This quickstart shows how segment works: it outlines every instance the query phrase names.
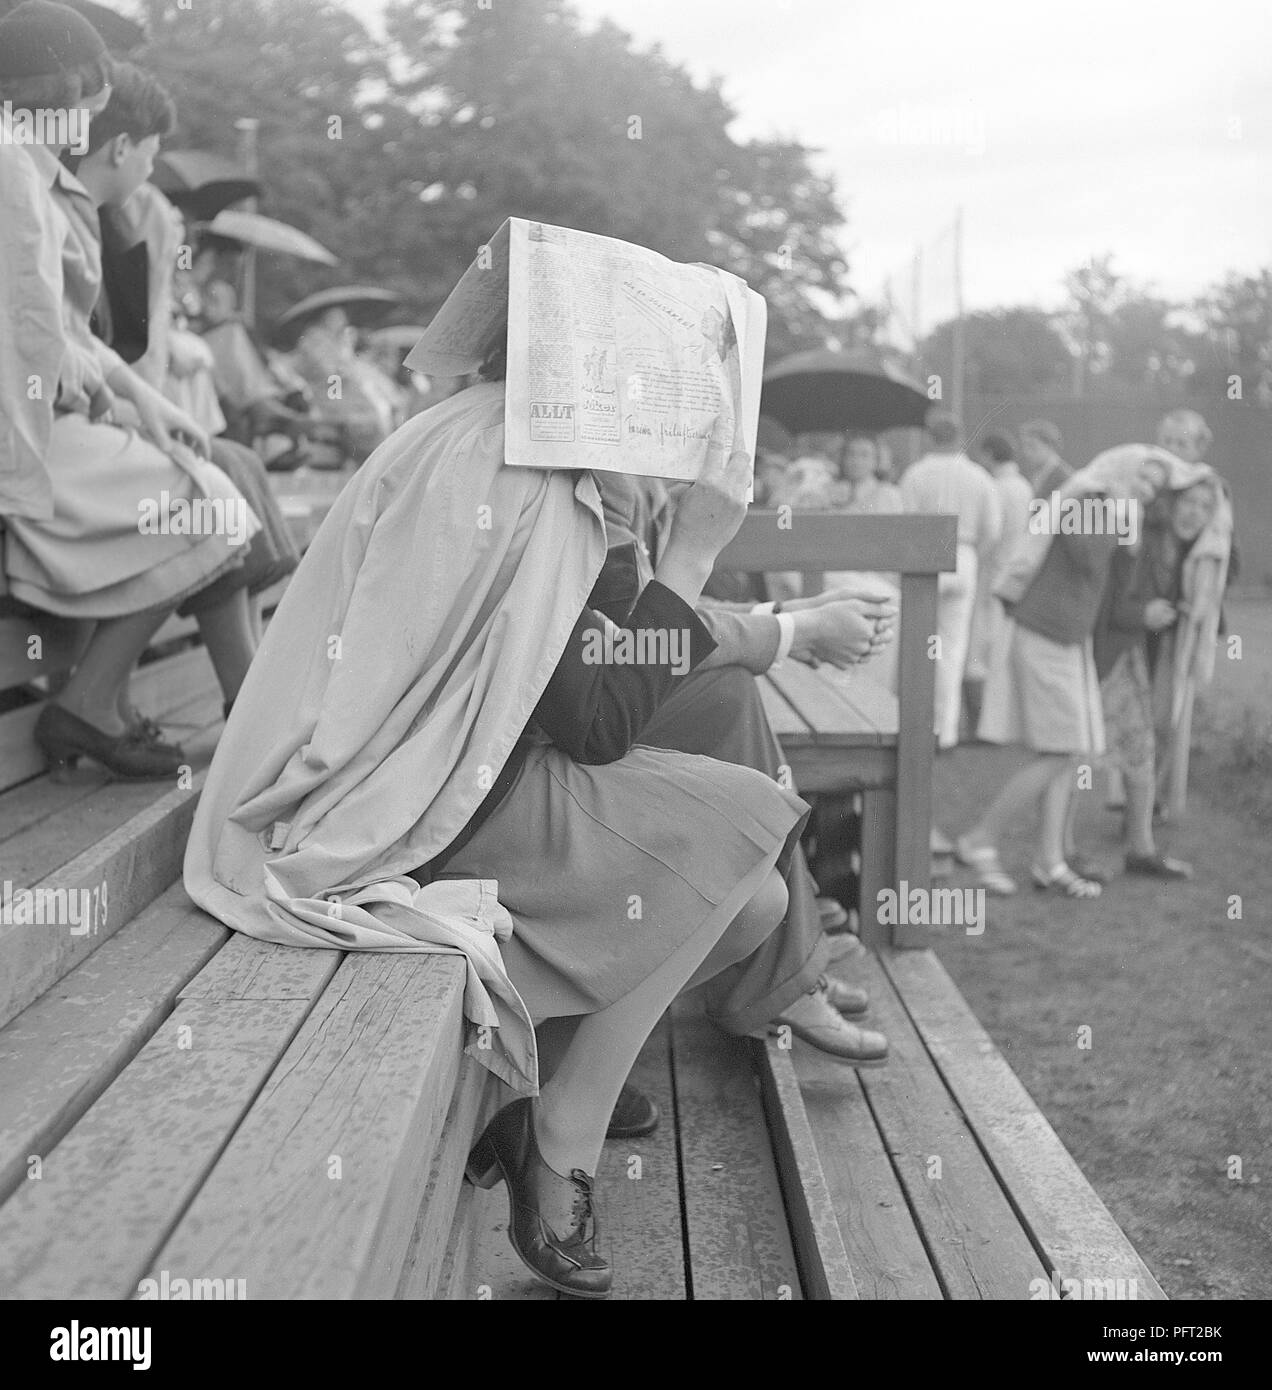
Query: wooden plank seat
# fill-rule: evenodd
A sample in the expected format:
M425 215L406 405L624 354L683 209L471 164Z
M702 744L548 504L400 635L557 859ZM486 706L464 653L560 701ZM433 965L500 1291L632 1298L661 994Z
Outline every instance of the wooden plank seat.
M90 776L72 788L35 780L0 797L0 856L27 886L87 888L108 882L110 910L96 931L0 926L0 1298L145 1297L557 1299L528 1276L508 1245L506 1192L482 1192L461 1181L473 1135L509 1093L463 1053L463 962L443 956L375 956L275 947L233 934L192 907L176 882L196 788L148 796ZM708 1024L692 998L678 1001L648 1042L632 1078L658 1101L664 1121L652 1137L608 1143L598 1182L617 1299L1036 1298L1076 1286L1132 1284L1136 1298L1162 1293L930 954L886 944L864 975L894 1052L887 1070L859 1073L787 1037L727 1040ZM866 820L863 875L888 884L903 868L896 845L921 803L923 757L931 758L931 708L908 724L904 658L901 699L827 673L784 668L762 687L792 765L876 801Z
M439 1277L462 1169L489 1075L461 1055L464 964L453 957L360 955L277 947L226 932L173 888L0 1032L0 1298L129 1298L151 1277L158 1289L181 1279L223 1281L228 1297L338 1298L430 1295Z

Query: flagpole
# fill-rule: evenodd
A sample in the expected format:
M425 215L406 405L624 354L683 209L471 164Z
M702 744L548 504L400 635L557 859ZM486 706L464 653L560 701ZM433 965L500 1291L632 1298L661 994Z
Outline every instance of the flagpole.
M256 249L248 246L242 260L239 308L244 322L251 328L255 328L256 308ZM235 120L235 128L238 133L239 158L248 177L256 179L259 167L257 139L259 124L258 118L245 117ZM247 210L257 211L257 200L254 196L247 203Z
M951 401L953 413L962 420L964 405L965 341L963 290L963 211L960 205L957 211L954 226L954 251L953 280L955 316L952 331L952 374Z

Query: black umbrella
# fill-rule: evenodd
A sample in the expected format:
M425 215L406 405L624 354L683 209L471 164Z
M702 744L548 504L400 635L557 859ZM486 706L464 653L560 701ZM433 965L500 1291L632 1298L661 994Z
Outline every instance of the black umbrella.
M376 323L391 309L403 303L405 298L397 292L377 287L357 286L344 286L326 289L310 295L295 304L278 319L270 335L272 344L281 347L294 346L301 332L310 321L333 308L342 308L353 325L363 327Z
M764 375L760 411L795 433L860 429L873 433L896 427L922 426L931 402L920 384L882 355L866 350L846 352L825 349L802 352L773 365Z
M248 197L260 196L262 184L223 156L200 150L165 151L156 162L153 183L193 220L209 221L225 208Z

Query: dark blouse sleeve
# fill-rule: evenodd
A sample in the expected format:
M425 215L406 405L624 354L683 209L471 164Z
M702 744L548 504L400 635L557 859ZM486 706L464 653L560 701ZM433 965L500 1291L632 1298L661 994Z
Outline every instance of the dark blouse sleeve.
M697 614L674 592L654 579L641 591L625 622L607 640L604 614L589 606L582 611L564 652L533 714L533 723L575 761L587 764L608 763L622 758L636 742L662 701L675 689L679 681L715 650L716 644Z
M1141 632L1146 630L1145 613L1146 605L1153 597L1151 568L1142 550L1139 554L1133 554L1123 549L1115 553L1110 569L1108 583L1110 587L1109 627L1125 632Z

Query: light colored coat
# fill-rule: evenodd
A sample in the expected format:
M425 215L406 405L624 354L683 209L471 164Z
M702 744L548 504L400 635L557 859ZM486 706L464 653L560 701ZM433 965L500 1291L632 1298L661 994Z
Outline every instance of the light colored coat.
M506 467L503 461L503 386L484 383L410 420L376 450L342 492L298 568L252 665L217 751L194 819L185 864L185 884L194 900L234 929L272 942L353 950L427 951L459 945L499 1018L495 1047L469 1040L469 1053L519 1090L537 1087L533 1034L525 1008L488 948L508 924L491 882L460 889L445 879L421 888L408 876L447 848L476 811L530 719L591 590L606 552L601 503L591 474ZM468 1015L473 1023L488 1020L484 1007Z

